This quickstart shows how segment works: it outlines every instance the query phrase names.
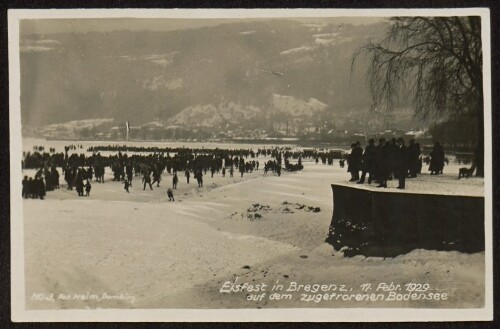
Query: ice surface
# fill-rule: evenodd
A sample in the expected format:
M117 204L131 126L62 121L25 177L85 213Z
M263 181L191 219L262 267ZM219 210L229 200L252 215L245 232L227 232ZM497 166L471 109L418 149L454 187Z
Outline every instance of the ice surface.
M375 188L348 183L349 174L336 163L333 167L304 160L304 171L265 176L262 169L241 178L235 173L235 178L205 175L203 188L198 188L193 180L189 186L181 175L178 189L174 190L175 202L167 202L166 192L173 176L164 173L161 187L143 191L139 176L135 177L129 194L125 192L121 183L111 181L111 170L107 168L107 179L105 184L93 183L90 197L77 197L76 192L64 189L48 192L46 200L27 200L23 201L27 309L108 308L236 308L281 307L482 307L484 299L484 253L472 254L419 250L391 259L357 257L344 258L324 243L333 211L331 183L345 183L357 188ZM369 282L428 282L437 291L447 291L451 297L445 302L417 302L368 304L339 302L301 303L296 299L291 301L247 301L244 294L225 295L218 292L223 283L237 277L246 282L285 282L296 281L302 283L347 283L354 286ZM426 173L419 178L407 180L407 191L479 195L484 195L484 181L478 178L456 179L458 165L445 166L444 176L430 176ZM53 303L43 303L31 300L33 293L62 293L129 294L135 297L134 302L115 300L97 302L77 300L58 300ZM391 181L387 190L396 191L397 181ZM309 206L321 208L319 212L306 211ZM259 213L259 218L248 218L248 213ZM283 211L285 205L293 212Z

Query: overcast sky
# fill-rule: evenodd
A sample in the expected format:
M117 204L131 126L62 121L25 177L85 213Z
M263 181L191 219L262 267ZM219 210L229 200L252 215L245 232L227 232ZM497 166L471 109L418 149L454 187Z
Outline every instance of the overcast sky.
M126 30L137 31L141 30L160 31L168 31L203 27L236 22L245 22L260 20L272 20L269 18L255 19L239 19L235 18L221 19L197 19L149 18L115 18L85 19L79 18L77 19L26 19L21 21L20 26L20 30L21 34L46 34L66 32L88 32L92 31L105 32L117 30ZM305 23L330 24L370 24L383 21L386 18L368 17L357 17L309 18L276 18L279 19L291 19L300 21Z

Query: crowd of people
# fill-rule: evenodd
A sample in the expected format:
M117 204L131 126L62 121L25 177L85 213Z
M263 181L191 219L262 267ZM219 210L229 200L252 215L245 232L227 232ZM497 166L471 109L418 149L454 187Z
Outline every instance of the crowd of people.
M142 190L153 190L154 186L159 187L162 180L162 174L166 172L172 176L170 188L172 195L179 183L178 173L183 173L188 185L191 177L195 179L199 187L203 187L203 177L209 174L213 178L216 173L233 178L236 171L240 177L259 169L260 165L259 159L266 158L263 164L264 175L271 173L280 176L283 170L290 172L303 170L302 159L309 159L317 164L334 165L334 159L338 159L340 167L347 161L347 170L351 175L350 181L360 184L376 182L378 187L387 187L387 180L398 178L398 188L404 189L406 178L412 178L421 173L423 161L428 164L431 175L442 174L444 164L447 160L441 145L437 142L428 156L422 157L420 145L411 138L407 147L403 138L387 140L381 137L376 145L375 139L370 139L364 150L359 142L351 144L351 152L346 155L339 151L295 150L288 148L260 148L255 151L253 149L169 148L113 145L92 147L87 150L91 155L77 152L83 145L70 145L65 147L63 153L51 148L46 152L44 146L35 146L32 152L23 152L22 169L37 169L35 178L23 178L23 197L43 199L46 191L51 191L60 187L60 176L58 168L62 169L62 175L68 190L76 190L78 196L89 196L92 187L90 182L105 183L105 173L107 169L112 170L112 181L123 183L125 192L129 193L135 177L141 177ZM101 155L100 151L110 153L110 155Z
M421 149L419 144L414 139L410 139L407 147L404 139L401 137L397 139L385 140L385 138L379 138L377 145L374 139L370 139L367 146L363 149L359 141L355 143L351 144L351 151L347 158L348 166L347 170L351 175L350 181L360 184L364 183L368 173L368 185L373 182L378 183L377 187L383 188L387 188L387 181L394 178L398 179L398 189L405 189L406 183L406 178L414 178L421 173L424 160L421 154ZM424 159L428 159L429 169L432 175L442 174L444 164L446 160L442 146L436 142L431 153Z
M41 199L43 200L46 194L46 186L43 179L41 177L37 177L33 178L33 177L24 176L22 183L22 194L23 198Z
M38 147L34 152L27 152L23 154L22 169L38 169L36 176L44 182L44 190L48 191L55 187L59 188L59 172L57 168L61 168L63 177L68 190L76 189L78 196L89 196L93 179L98 183L105 183L105 172L108 167L112 173L112 181L124 183L124 190L129 193L133 183L134 177L140 176L143 189L153 190L153 186L159 187L162 180L162 175L165 171L172 176L172 189L176 190L179 182L178 173L184 173L188 185L191 176L195 178L199 187L203 187L203 177L210 173L211 177L221 173L223 178L229 171L229 177L233 177L235 171L239 172L240 177L259 169L260 164L257 158L261 156L270 158L264 164L264 172L266 176L270 171L280 176L283 164L286 171L297 171L303 168L300 154L286 149L260 149L256 151L245 149L234 149L230 150L218 149L161 148L111 146L90 148L92 155L73 153L68 152L77 150L78 146L67 146L64 153L44 152L42 147ZM117 154L101 155L100 151L117 152ZM292 163L290 159L298 159L298 163ZM125 149L133 154L122 153Z

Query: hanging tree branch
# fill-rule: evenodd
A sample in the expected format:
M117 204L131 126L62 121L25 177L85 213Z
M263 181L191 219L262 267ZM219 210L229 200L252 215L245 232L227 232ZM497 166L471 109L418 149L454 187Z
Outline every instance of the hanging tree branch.
M395 17L390 19L385 39L378 43L369 43L354 53L351 65L351 71L359 57L366 57L369 61L367 80L372 96L372 107L384 111L389 112L399 107L414 107L415 117L445 120L465 115L473 116L477 119L478 145L476 152L482 157L483 147L482 132L484 131L483 122L482 58L481 25L480 17L456 17ZM478 176L482 174L482 168L478 168Z

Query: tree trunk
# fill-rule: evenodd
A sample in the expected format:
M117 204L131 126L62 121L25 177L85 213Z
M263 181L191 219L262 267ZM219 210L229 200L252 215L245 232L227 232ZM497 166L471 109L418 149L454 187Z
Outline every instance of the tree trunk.
M484 102L481 96L478 108L476 117L477 123L477 140L476 149L474 154L474 158L476 165L476 177L484 177Z

